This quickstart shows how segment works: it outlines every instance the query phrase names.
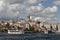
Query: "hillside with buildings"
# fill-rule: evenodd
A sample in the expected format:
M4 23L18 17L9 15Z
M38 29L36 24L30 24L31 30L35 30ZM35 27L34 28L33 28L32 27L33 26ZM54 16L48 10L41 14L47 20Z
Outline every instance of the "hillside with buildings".
M51 24L47 22L43 22L36 20L32 20L29 15L28 18L26 20L20 19L16 20L4 21L0 21L0 32L4 32L7 33L9 29L10 30L22 30L24 32L44 32L47 31L45 32L49 31L56 32L60 32L60 24L52 24L51 22Z

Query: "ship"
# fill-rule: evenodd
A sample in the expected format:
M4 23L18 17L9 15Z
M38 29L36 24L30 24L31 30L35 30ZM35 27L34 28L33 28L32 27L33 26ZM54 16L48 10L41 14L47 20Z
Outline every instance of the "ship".
M8 34L24 34L24 31L20 30L8 30Z

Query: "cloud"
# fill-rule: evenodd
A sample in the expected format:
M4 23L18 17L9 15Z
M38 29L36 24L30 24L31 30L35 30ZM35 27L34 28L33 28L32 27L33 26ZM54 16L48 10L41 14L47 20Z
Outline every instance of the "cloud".
M50 17L46 18L46 22L47 21L50 23L60 23L60 18L56 17Z
M44 15L42 16L52 17L56 14L54 13L57 12L58 8L57 6L52 6L54 7L48 7L42 10L44 11L40 12Z
M58 1L52 2L56 5L60 5L60 0L56 0Z
M22 4L10 4L12 5L8 5L9 10L17 10L15 11L21 10L26 7Z
M33 4L38 2L38 0L5 0L6 3L12 4L16 3L25 4Z
M48 18L40 17L35 17L34 20L37 21L37 20L40 21L45 22L49 22L54 21L55 22L60 20L59 18L55 17L46 17Z
M27 4L28 3L32 4L37 2L37 0L27 0Z
M58 7L56 6L44 8L45 7L41 4L37 5L39 6L33 6L26 8L25 12L29 15L41 16L48 17L53 17L55 14L56 11L57 13Z
M48 17L47 19L46 17L46 20L50 20L52 19Z
M21 12L21 11L26 14L29 15L41 17L45 18L44 17L48 18L46 17L53 17L55 15L55 11L56 13L58 9L57 6L49 7L45 8L41 3L41 1L43 2L47 0L1 0L0 1L0 18L13 18L11 19L15 18L19 17L19 16ZM43 20L43 19L42 18L42 20Z
M36 16L38 17L36 19L44 21L50 20L54 17L56 12L58 11L58 7L56 6L49 7L45 8L42 4L38 4L37 6L31 6L25 9L25 12L27 15ZM40 18L41 17L43 18Z
M40 3L45 1L47 0L26 0L27 3L32 4L40 2Z
M17 16L21 14L20 13L22 10L23 12L25 8L28 7L25 3L29 4L32 4L38 1L35 0L31 1L33 0L0 0L0 19L3 18L14 18L19 17ZM30 3L30 2L31 2L32 3Z
M12 4L19 3L23 3L25 1L23 0L2 0L6 3Z
M4 4L6 3L0 3L0 9L1 7L0 12L0 18L13 18L18 15L17 11L15 11L11 9L8 8L11 6ZM13 6L13 8L14 8L14 7Z
M33 19L36 21L41 21L45 22L46 20L42 17L37 17Z
M0 10L1 12L4 8L5 4L4 5L3 1L0 1Z
M37 12L41 12L43 10L43 6L40 4L37 6L31 6L25 9L25 12L29 15L35 15L38 14L36 15L40 14Z
M52 12L52 13L57 11L58 7L57 9L57 6L52 6L54 7L48 7L43 10L44 13L47 13Z
M21 14L18 13L20 13L20 9L21 11L25 6L23 4L19 4L18 2L18 4L16 3L10 4L8 1L8 4L6 0L6 3L4 0L0 0L0 19L5 18L3 19L7 18L5 19L11 19L19 17L17 16ZM11 0L11 1L12 1L13 0ZM14 1L15 1L16 0L14 0Z
M56 17L47 17L46 19L47 21L51 21L54 20L54 21L59 19Z

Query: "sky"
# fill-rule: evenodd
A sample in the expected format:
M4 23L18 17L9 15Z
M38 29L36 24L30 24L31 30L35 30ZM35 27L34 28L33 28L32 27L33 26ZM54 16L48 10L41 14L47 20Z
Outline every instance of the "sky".
M26 18L28 15L36 17L33 19L37 20L46 21L52 23L60 23L60 0L0 0L0 20L3 19L3 20L8 19L13 19L22 18Z

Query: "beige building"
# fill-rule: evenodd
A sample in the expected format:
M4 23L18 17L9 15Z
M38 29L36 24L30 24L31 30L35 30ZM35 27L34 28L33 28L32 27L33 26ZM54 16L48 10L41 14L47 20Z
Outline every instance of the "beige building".
M46 29L48 30L52 30L50 28L50 24L48 23L44 23L44 27L48 28Z

